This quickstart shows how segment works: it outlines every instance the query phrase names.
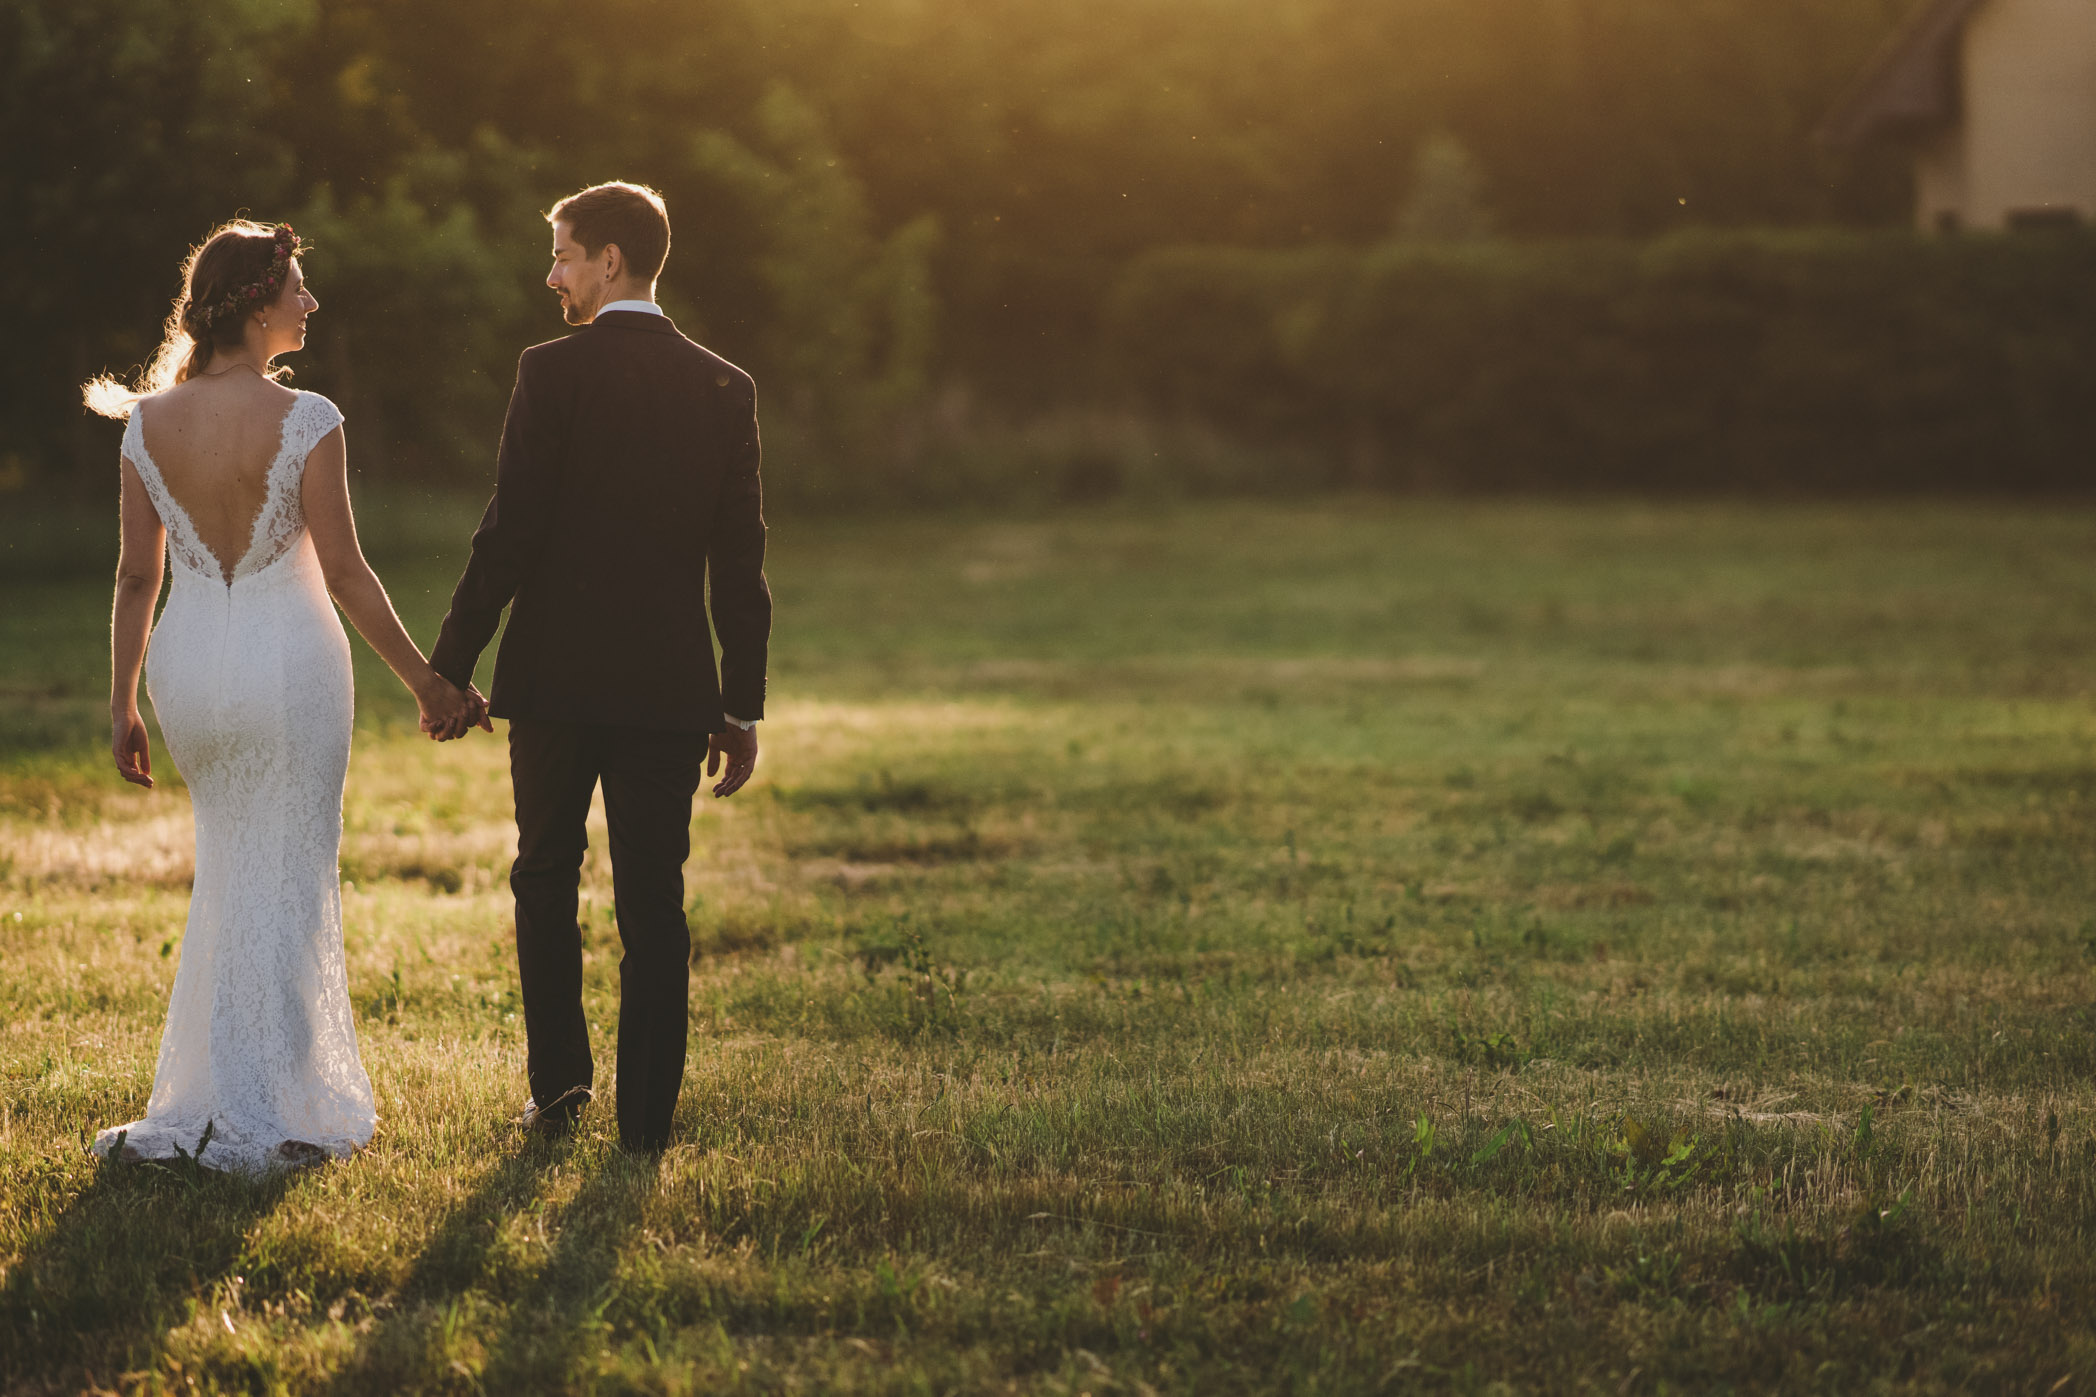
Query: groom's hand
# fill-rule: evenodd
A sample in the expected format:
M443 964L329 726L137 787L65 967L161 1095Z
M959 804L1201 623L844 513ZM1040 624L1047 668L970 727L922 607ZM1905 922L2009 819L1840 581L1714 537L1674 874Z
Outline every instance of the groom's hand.
M726 765L725 773L711 789L716 798L731 796L745 784L754 770L758 753L758 743L755 730L730 726L729 730L710 734L706 771L708 778L720 774L724 758Z
M488 702L475 685L470 685L462 692L460 705L445 722L434 726L426 721L423 729L436 741L451 741L462 737L476 727L492 733Z
M491 731L486 700L473 685L461 690L438 676L432 676L424 692L417 696L421 713L419 725L422 731L438 742L455 740L477 725Z

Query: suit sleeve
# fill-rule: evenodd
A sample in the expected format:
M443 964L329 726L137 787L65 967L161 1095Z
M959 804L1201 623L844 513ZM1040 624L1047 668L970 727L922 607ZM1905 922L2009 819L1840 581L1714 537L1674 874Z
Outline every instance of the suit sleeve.
M528 350L520 362L500 441L496 490L473 537L469 562L455 590L430 660L437 673L461 689L470 683L479 658L500 623L501 616L541 550L556 510L560 462L566 450L567 412L557 385Z
M751 722L763 717L772 601L763 570L766 541L760 474L760 449L754 386L748 386L746 403L735 414L707 560L712 618L721 653L721 689L724 711Z

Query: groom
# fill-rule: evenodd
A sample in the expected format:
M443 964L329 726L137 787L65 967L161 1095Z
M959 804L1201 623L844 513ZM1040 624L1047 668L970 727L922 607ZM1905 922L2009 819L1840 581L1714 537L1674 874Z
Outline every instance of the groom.
M621 944L616 1109L621 1144L651 1153L666 1148L686 1057L689 936L682 895L692 802L703 769L717 798L734 794L756 765L772 607L766 579L754 383L747 374L680 334L653 299L671 236L663 200L644 186L611 182L568 196L550 212L554 262L547 279L576 333L523 352L499 447L498 480L431 658L437 672L464 689L507 604L511 613L496 663L488 711L507 720L519 847L511 875L528 1054L527 1128L559 1134L593 1095L593 1064L583 1006L577 895L592 791L602 781ZM708 605L721 647L716 675Z

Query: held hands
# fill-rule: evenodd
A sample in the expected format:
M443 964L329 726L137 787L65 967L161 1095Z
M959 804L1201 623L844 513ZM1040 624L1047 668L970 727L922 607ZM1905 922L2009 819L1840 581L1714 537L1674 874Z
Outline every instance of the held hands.
M726 772L712 788L713 795L718 798L730 796L742 787L753 773L758 753L757 735L754 729L743 729L731 725L726 731L710 734L706 771L708 777L721 773L722 759L726 759Z
M150 753L148 733L142 718L135 708L112 716L112 751L118 773L126 782L149 789L155 784L150 772Z
M436 742L449 741L461 737L475 726L492 733L487 701L473 685L461 690L433 672L425 691L416 695L420 712L419 728Z

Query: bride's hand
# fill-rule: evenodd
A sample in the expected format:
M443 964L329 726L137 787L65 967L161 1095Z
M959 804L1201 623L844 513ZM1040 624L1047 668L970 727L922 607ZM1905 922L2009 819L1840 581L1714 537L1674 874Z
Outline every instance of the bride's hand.
M433 672L423 690L416 695L420 714L419 728L437 741L448 741L460 736L475 723L477 716L477 694L460 689Z
M150 789L154 784L150 771L150 744L146 727L140 714L135 709L112 716L112 751L119 774L127 782Z

